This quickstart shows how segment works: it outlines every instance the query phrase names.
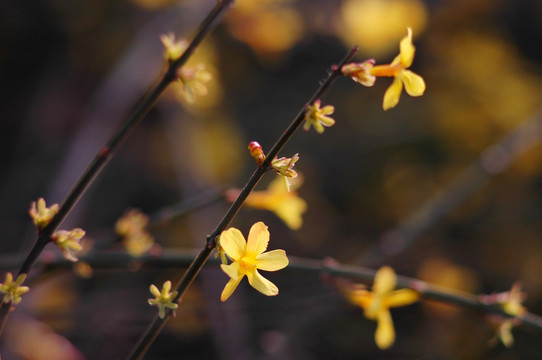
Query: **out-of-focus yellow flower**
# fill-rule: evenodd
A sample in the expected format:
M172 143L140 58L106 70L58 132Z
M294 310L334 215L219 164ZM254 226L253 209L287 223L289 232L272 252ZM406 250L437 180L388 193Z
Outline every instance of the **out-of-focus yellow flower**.
M385 266L379 269L376 274L371 292L365 289L348 289L346 293L348 298L352 303L361 307L365 310L365 317L369 319L377 321L377 328L375 334L375 342L380 349L387 349L394 343L395 337L395 332L390 311L390 307L399 307L411 304L419 300L420 295L416 290L406 289L394 290L396 285L397 279L394 270L390 267Z
M122 237L123 244L129 254L136 257L140 256L148 252L154 246L154 239L145 229L149 221L149 217L137 209L131 209L124 214L117 222L115 226L115 230L118 235Z
M274 55L280 53L289 49L293 46L302 38L304 31L304 22L302 17L298 11L293 8L289 1L279 0L242 0L236 2L227 16L226 21L233 36L249 45L259 54L265 56L267 60Z
M133 233L123 239L123 244L129 254L133 256L138 257L143 255L147 253L153 248L154 244L154 239L147 231L141 232Z
M226 301L231 295L237 287L241 280L246 275L251 286L263 294L269 296L273 296L278 294L278 288L271 282L258 273L258 269L266 271L276 271L282 269L288 265L289 261L284 250L276 250L264 252L267 248L270 236L267 226L262 222L257 222L251 228L247 241L239 230L235 228L230 228L222 232L219 239L221 247L233 262L228 265L221 265L222 269L230 278L221 295L221 301Z
M212 78L212 74L205 69L205 65L201 63L195 66L184 66L177 71L178 84L180 85L179 90L180 95L189 103L194 103L196 96L203 96L208 93L208 89L206 85ZM164 59L171 63L179 59L189 44L184 39L176 42L174 33L169 33L166 35L161 35L161 40L164 46Z
M93 274L93 270L91 266L88 262L83 261L79 261L73 266L73 270L74 274L84 279L89 279L91 278Z
M179 70L178 75L178 83L180 86L180 95L189 103L195 103L195 96L203 96L207 95L208 91L206 84L212 79L212 75L209 71L205 70L205 66L203 64L199 64L195 67L184 67Z
M341 35L347 45L359 44L361 52L375 56L383 56L394 48L396 40L403 32L405 27L411 26L417 34L425 28L428 17L428 11L424 1L418 0L346 0L341 2L340 20L337 24Z
M130 209L124 213L122 217L118 219L115 225L115 232L120 236L127 236L133 233L144 231L149 222L148 216L138 209Z
M330 127L335 124L335 120L327 115L333 114L334 110L334 106L330 105L327 105L321 108L321 102L318 98L313 105L308 105L305 113L305 117L304 130L306 131L310 129L311 125L314 126L315 130L320 134L324 132L324 127Z
M481 297L482 302L492 304L496 303L508 314L519 317L525 314L528 310L521 304L525 300L526 294L521 291L521 286L519 282L515 282L510 290L511 291ZM499 317L493 317L489 319L494 320L492 324L496 331L496 335L494 339L490 340L490 343L495 341L497 338L505 347L511 347L514 342L512 331L513 327L519 323L518 319L514 318L503 319Z
M43 198L39 198L37 202L32 202L29 210L29 214L38 230L42 230L51 222L54 217L58 212L59 208L59 204L55 204L48 208L46 207L46 203Z
M236 123L227 118L223 110L220 112L211 112L209 121L202 121L194 122L194 125L189 127L185 126L179 127L179 137L185 140L186 144L181 146L189 146L189 149L193 155L188 158L179 159L179 166L184 166L189 168L193 176L203 183L225 183L232 182L238 175L242 164L244 164L243 159L246 155L246 145L240 135L241 133Z
M521 291L521 285L519 282L515 282L509 292L499 294L499 301L500 305L505 312L511 315L517 316L521 316L527 312L526 308L521 304L525 300L526 294Z
M4 303L10 303L14 305L20 303L22 299L21 296L29 291L29 287L25 286L21 286L25 280L28 274L20 274L14 282L13 279L13 275L9 271L6 275L5 282L0 284L0 293L4 294L2 301Z
M400 41L400 54L393 60L391 64L373 66L371 59L359 64L347 64L341 69L346 76L350 76L353 80L367 86L371 86L374 82L373 77L394 77L392 84L387 90L384 96L383 105L384 110L390 109L396 106L399 101L403 86L409 95L414 96L420 96L424 93L426 86L422 77L407 69L411 66L414 58L415 48L412 43L412 30L408 27L406 36Z
M183 39L176 41L175 34L170 32L171 33L161 35L160 39L164 46L164 51L163 55L164 59L168 61L168 62L172 62L180 58L183 53L186 49L188 45L187 40Z
M297 178L297 172L293 168L295 164L299 159L298 153L291 158L287 158L283 157L273 159L271 163L271 167L280 175L282 176L288 192L290 190L290 185L289 178Z
M171 281L168 280L164 283L161 292L153 283L150 287L150 291L155 297L155 299L149 299L148 303L153 306L157 306L159 309L159 317L164 319L165 315L166 308L173 310L178 309L178 304L173 302L173 299L177 296L178 292L176 291L170 292L171 288Z
M298 194L295 190L300 186L301 181L297 181L298 177L293 183L289 192L281 178L277 178L270 183L267 190L259 191L253 191L247 198L244 203L246 206L258 209L268 210L273 212L281 219L293 230L298 230L303 224L302 215L307 210L307 204ZM240 189L230 189L226 194L227 199L232 202L236 199L241 191Z
M85 236L85 231L79 228L76 228L69 231L63 230L56 231L51 237L51 238L60 249L62 250L64 258L68 260L73 262L77 262L78 260L74 253L83 250L83 247L80 243L81 239Z
M516 325L514 319L507 319L509 320L500 321L495 327L496 334L494 338L490 340L490 344L497 343L495 342L499 341L507 348L511 347L514 343L514 338L512 334L512 328Z

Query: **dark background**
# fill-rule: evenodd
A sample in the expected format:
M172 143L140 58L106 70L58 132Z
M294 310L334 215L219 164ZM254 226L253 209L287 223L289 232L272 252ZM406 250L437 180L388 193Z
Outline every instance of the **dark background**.
M61 227L83 227L96 245L107 246L113 225L128 207L138 207L148 214L221 186L242 187L255 167L245 146L256 139L267 151L312 94L331 65L339 61L353 44L360 44L358 62L372 56L380 63L390 62L397 53L399 42L411 25L417 50L412 70L426 78L426 95L413 99L404 93L397 108L384 112L380 104L391 79L378 79L374 88L365 88L342 77L324 97L324 104L334 104L336 125L321 134L299 131L281 155L301 154L296 168L306 179L299 192L309 205L302 229L293 232L271 213L243 208L233 224L246 234L254 221L265 221L271 232L270 249L281 248L291 255L371 266L391 265L398 273L474 293L506 292L515 280L522 280L528 310L541 315L542 231L542 149L531 130L513 138L528 148L519 155L500 141L519 125L536 121L540 106L542 47L542 5L539 1L299 0L242 1L229 11L195 55L194 64L202 60L214 75L209 94L192 105L180 102L174 91L168 91L120 150ZM0 2L0 253L10 257L28 253L36 234L27 213L30 202L43 195L49 203L61 202L82 171L163 68L160 35L171 31L188 38L215 2L156 0L38 0ZM427 302L392 311L397 333L396 345L383 353L374 346L374 323L364 318L363 310L349 305L334 288L312 273L289 270L265 274L281 289L279 297L266 298L243 282L226 304L218 300L227 278L216 265L209 264L189 291L175 319L165 328L145 358L151 359L538 359L541 335L515 329L516 344L511 349L486 344L495 333L479 314ZM96 269L91 279L83 279L66 270L49 273L30 283L31 290L9 320L0 350L4 359L114 359L127 353L157 309L147 306L149 284L178 279L183 269L146 269L138 271ZM220 202L152 231L162 247L200 248L228 207ZM273 176L268 174L258 189L264 189Z

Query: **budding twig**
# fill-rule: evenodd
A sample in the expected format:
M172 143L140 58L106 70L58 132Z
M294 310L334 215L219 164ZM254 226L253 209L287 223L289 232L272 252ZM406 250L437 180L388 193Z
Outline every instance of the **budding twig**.
M154 106L158 98L172 81L176 80L176 73L187 61L201 42L211 29L214 22L234 0L220 0L200 25L194 37L184 52L177 60L170 62L168 70L159 80L136 104L119 129L99 151L92 162L88 167L62 203L58 212L51 222L39 232L35 243L19 270L19 275L28 273L47 244L50 240L53 233L68 215L91 184L107 164L121 144ZM7 305L5 303L0 306L0 336L9 312L4 309Z
M227 228L238 212L246 199L270 167L272 160L293 136L296 131L304 121L306 107L303 107L271 149L262 165L258 166L234 202L230 207L216 228L207 238L206 244L185 272L176 286L175 290L179 294L172 300L177 302L181 299L209 258L216 244L216 240L220 233ZM134 348L126 359L133 360L140 359L146 352L156 337L165 325L171 316L172 312L168 310L165 317L161 318L156 314L151 323ZM357 50L357 47L352 49L338 65L333 65L332 70L313 95L307 104L311 104L322 96L328 89L337 77L341 75L341 67L352 58Z

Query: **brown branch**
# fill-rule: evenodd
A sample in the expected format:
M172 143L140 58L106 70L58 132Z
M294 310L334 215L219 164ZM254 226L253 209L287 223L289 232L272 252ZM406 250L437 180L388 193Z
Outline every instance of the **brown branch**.
M172 81L176 78L178 69L184 65L204 38L208 34L216 20L234 0L220 0L200 25L195 35L185 51L179 59L170 63L167 71L136 104L119 129L99 151L91 163L67 196L60 207L59 211L47 227L38 233L37 240L20 268L18 274L28 273L49 241L54 232L67 216L112 157L122 143L153 107L158 98ZM5 311L7 305L3 303L0 307L0 333L7 319L9 311Z
M179 302L209 258L216 244L216 240L220 233L227 228L240 209L245 200L255 187L269 168L272 160L291 138L304 121L305 112L306 106L304 106L292 121L289 126L276 142L268 154L263 164L256 169L234 202L230 207L216 228L208 237L205 245L180 279L175 288L178 294L172 301ZM169 310L164 318L155 317L138 342L126 359L134 360L139 359L144 355L158 334L169 320L173 313ZM357 50L355 46L338 65L333 65L332 70L313 95L307 104L311 104L322 96L341 73L340 68L352 58Z

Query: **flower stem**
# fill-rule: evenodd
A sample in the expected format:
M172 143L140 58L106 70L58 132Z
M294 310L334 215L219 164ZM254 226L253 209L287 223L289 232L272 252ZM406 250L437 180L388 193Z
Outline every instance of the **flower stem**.
M216 244L216 240L219 234L226 229L237 214L246 199L270 167L271 161L293 136L304 120L304 116L306 107L303 107L274 145L268 154L266 159L262 165L256 169L234 202L230 207L216 228L207 238L206 244L184 274L176 286L177 296L172 300L176 303L181 299L207 261ZM151 323L136 345L132 350L126 359L133 360L140 359L146 352L158 334L165 325L173 313L169 310L164 318L160 318L156 315ZM331 71L307 103L311 104L325 93L337 77L341 75L341 67L352 58L357 50L355 46L338 65L333 65Z

